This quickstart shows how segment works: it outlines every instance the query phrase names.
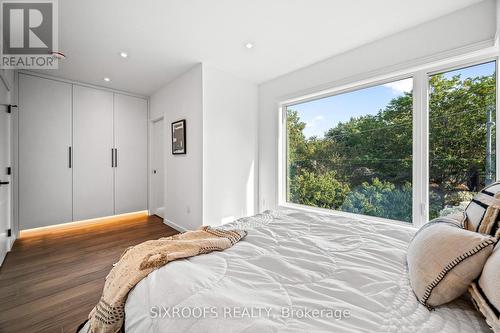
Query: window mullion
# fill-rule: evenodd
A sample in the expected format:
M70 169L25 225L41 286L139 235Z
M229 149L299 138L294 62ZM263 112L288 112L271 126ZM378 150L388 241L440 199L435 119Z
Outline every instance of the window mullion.
M496 99L495 104L496 102L495 108L496 106L495 129L495 133L496 137L495 138L496 142L495 149L495 162L496 168L495 179L493 180L497 181L500 177L500 171L499 154L497 153L498 149L499 146L500 148L500 132L497 127L497 125L500 119L500 101L499 94L500 90L499 73L499 59L498 57L494 60L496 60L496 70L495 74L496 78Z
M421 71L416 73L414 77L413 94L413 162L413 222L414 226L419 227L428 221L428 185L429 165L428 161L429 133L428 125L429 121L428 94L428 76L426 72Z

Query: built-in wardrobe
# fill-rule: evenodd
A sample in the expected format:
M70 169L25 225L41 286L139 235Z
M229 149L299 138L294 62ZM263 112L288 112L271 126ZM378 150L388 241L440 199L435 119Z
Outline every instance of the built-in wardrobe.
M19 225L21 230L63 223L138 211L147 210L147 100L102 89L25 74L19 74L18 118L19 122L19 158L18 162L19 182Z

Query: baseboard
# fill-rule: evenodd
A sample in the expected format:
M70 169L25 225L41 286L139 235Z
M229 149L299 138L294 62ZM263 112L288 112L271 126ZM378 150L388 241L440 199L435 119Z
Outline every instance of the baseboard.
M7 246L5 254L4 258L0 257L0 268L1 268L8 254L11 250L15 240L16 239L14 235L13 235L7 239Z
M157 210L156 208L155 215L159 216L164 219L164 207L159 207Z
M14 233L9 239L9 243L10 241L8 249L8 251L6 252L10 252L13 247L14 244L16 240L16 237Z
M180 232L185 232L189 230L185 228L180 226L173 222L169 220L164 218L163 221L163 223L171 227Z

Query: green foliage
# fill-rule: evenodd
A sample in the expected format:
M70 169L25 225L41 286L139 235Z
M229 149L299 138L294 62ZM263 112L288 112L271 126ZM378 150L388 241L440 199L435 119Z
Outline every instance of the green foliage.
M470 202L473 198L476 193L467 191L455 191L457 192L452 192L445 195L445 202L448 204L446 205L455 206L459 205L464 202Z
M290 184L290 200L295 203L331 209L337 209L341 206L349 192L349 186L340 182L335 179L335 172L329 171L318 175L314 173L306 171L302 171L299 175L295 175Z
M346 176L345 181L357 181L356 185L369 179L351 179L359 168L367 168L371 178L375 176L383 180L389 180L400 183L411 179L412 155L412 94L407 93L392 100L387 107L376 115L369 115L351 119L348 123L339 123L335 128L330 129L325 135L325 140L330 143L330 151L336 153L337 159L328 167L342 170L341 174Z
M434 189L430 189L429 194L429 219L432 219L431 220L440 216L439 211L445 206L444 195L443 193Z
M381 181L377 178L374 178L371 184L364 182L350 193L347 197L342 206L343 211L404 221L411 222L412 206L412 188L410 183L406 183L399 187L390 182L385 181Z
M288 201L313 206L335 209L411 222L412 210L412 193L411 189L412 169L412 93L406 93L395 98L383 109L376 114L353 118L328 130L323 138L312 137L306 139L303 133L306 124L301 121L296 111L287 108L288 160ZM430 109L429 130L430 164L430 218L437 217L444 208L460 205L470 197L470 193L485 184L486 108L495 105L495 75L462 80L459 76L447 78L442 75L435 75L430 78L431 93L429 103Z
M429 145L430 173L431 183L437 184L443 191L449 191L462 184L471 185L467 184L471 173L478 172L484 177L485 163L486 131L486 107L495 105L495 76L487 76L478 78L461 80L458 75L448 80L441 75L437 75L430 78L431 93L429 102L430 114L430 140Z

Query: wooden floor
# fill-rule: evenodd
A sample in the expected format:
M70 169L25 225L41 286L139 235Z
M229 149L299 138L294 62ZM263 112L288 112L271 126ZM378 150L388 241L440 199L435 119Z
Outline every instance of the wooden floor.
M162 223L159 217L136 216L116 219L109 221L76 226L74 225L23 234L15 243L13 249L8 255L0 271L0 333L18 332L74 332L100 298L105 277L126 248L146 240L173 235L176 231Z

